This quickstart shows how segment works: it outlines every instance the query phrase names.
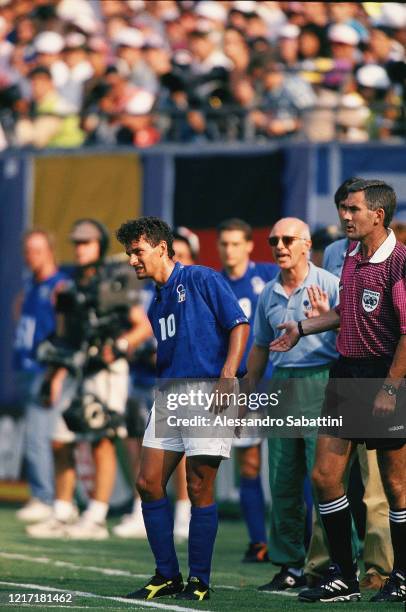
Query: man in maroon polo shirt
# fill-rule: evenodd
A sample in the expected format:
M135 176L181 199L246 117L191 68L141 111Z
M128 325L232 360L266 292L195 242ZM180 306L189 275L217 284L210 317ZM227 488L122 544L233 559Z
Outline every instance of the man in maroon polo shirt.
M274 351L288 351L304 336L340 327L336 346L341 357L331 369L323 411L324 416L338 416L343 406L336 407L343 395L343 386L353 394L351 408L355 424L360 414L364 422L366 431L380 422L382 427L378 437L372 438L370 433L351 435L332 428L324 430L318 439L316 463L313 473L313 482L318 492L320 512L329 542L332 563L328 577L317 587L299 593L299 600L310 602L348 601L360 599L359 585L351 553L351 515L343 483L344 472L358 443L365 443L367 447L377 449L379 468L390 509L389 514L392 545L394 552L394 567L387 581L371 601L380 602L406 602L406 437L389 437L389 431L396 431L398 436L405 435L405 401L401 397L401 384L406 374L406 247L397 241L389 226L396 207L395 191L383 181L361 179L349 187L347 197L339 206L347 236L351 242L359 241L358 245L349 249L344 264L340 285L340 305L322 316L298 322L287 322L279 327L286 332L271 343L270 349ZM368 386L362 385L363 379L370 379Z

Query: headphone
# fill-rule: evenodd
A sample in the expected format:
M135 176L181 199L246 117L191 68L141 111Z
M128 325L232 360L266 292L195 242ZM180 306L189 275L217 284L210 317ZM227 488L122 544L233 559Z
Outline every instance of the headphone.
M174 240L182 240L186 242L191 252L193 259L196 260L199 256L200 246L200 242L198 236L188 228L183 226L177 226L172 232Z
M84 222L90 223L96 227L99 230L100 234L99 242L100 246L100 259L103 259L105 256L109 247L110 239L109 231L105 225L101 222L93 218L82 218L77 220L76 220L72 228L72 231L79 225Z

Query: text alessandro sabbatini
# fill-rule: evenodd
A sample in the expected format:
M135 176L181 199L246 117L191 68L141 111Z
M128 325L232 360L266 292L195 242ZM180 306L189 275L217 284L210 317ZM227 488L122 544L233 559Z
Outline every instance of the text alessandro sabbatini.
M336 426L342 426L343 422L342 416L335 418L329 416L325 417L309 418L304 416L296 417L289 415L284 418L276 418L268 416L262 417L229 417L226 415L218 415L213 418L196 415L192 417L178 417L175 415L169 415L166 420L169 427L177 427L181 426L188 427L210 427L214 426L229 427L270 427L274 426L279 427L311 427Z
M166 419L168 427L211 427L215 426L224 427L307 427L342 426L342 417L334 418L329 416L310 418L303 415L299 416L287 415L283 417L259 416L249 415L238 417L227 416L227 411L217 415L212 414L208 415L179 416L171 413ZM232 406L245 409L249 411L255 411L259 409L278 405L280 391L271 394L259 393L244 394L240 393L221 393L217 391L209 393L198 390L190 390L186 393L169 393L166 398L166 408L170 411L175 411L179 408L200 408L206 411L213 411L216 406Z

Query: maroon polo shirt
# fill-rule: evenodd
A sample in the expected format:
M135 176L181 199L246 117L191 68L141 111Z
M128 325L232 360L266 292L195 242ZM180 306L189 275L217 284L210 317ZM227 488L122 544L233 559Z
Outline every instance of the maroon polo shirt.
M362 258L360 243L347 253L343 268L340 283L340 304L335 308L340 317L340 329L337 340L337 350L342 356L352 358L371 358L380 357L392 359L401 335L406 333L406 246L396 241L395 235L391 229L388 237L369 259Z

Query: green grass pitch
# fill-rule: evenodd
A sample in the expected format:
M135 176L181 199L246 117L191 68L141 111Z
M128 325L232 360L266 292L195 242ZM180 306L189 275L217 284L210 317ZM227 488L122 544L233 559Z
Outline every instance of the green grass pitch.
M30 539L25 535L23 525L15 519L15 507L5 505L0 507L0 609L24 610L30 607L35 610L79 610L83 609L108 610L170 610L181 612L190 608L195 610L240 612L249 610L272 611L329 610L334 607L338 612L351 609L355 612L371 612L371 608L384 609L380 604L369 604L370 594L363 594L362 601L349 604L300 604L294 596L279 596L258 592L256 587L268 581L277 570L270 564L258 565L244 565L240 561L247 539L243 524L238 521L221 521L215 550L212 579L213 592L208 602L178 602L172 598L161 598L141 605L118 599L131 590L142 585L153 574L154 564L147 542L140 540L123 540L113 537L106 541L88 542ZM59 602L9 605L9 593L37 593L42 586L50 594L66 592L74 593L73 603ZM177 547L184 578L187 570L187 544L182 544ZM404 609L402 604L391 604L390 610ZM117 521L109 521L110 526Z

